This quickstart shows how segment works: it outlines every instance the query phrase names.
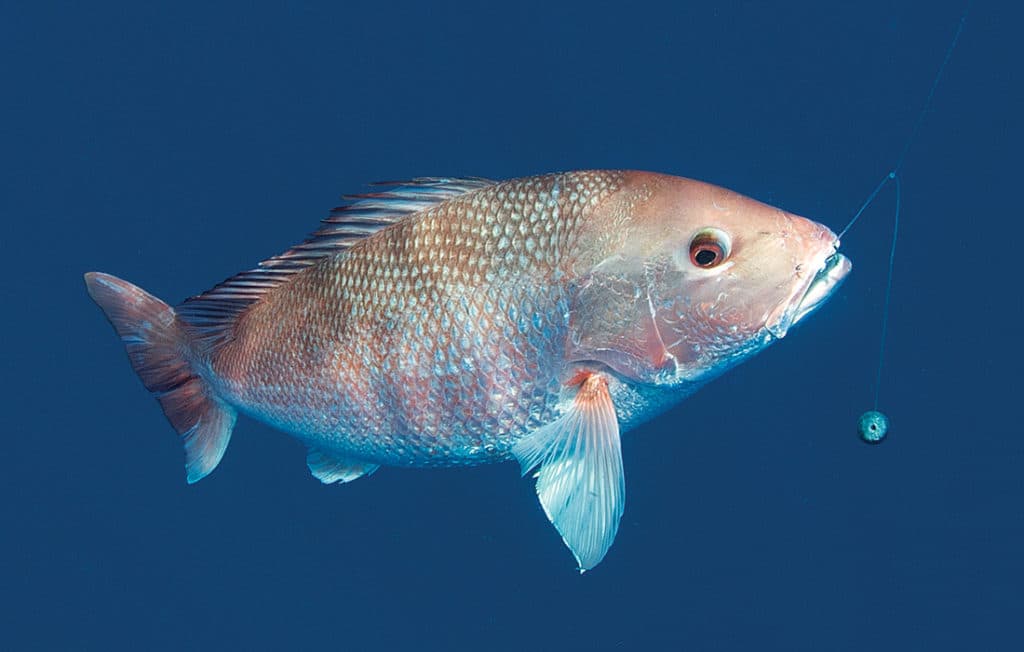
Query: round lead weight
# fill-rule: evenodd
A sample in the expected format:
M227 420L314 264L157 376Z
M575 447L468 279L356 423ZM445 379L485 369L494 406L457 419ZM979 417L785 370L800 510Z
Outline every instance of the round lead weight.
M878 444L884 439L887 433L889 425L888 418L881 412L873 410L864 413L860 416L858 424L858 432L861 439L868 444Z

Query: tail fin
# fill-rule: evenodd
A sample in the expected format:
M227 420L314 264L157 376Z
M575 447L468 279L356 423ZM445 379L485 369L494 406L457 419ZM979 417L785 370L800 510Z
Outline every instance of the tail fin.
M216 467L226 450L236 418L236 411L217 397L207 382L194 372L190 364L191 351L188 335L173 308L139 288L114 276L91 271L84 276L89 294L102 309L124 343L132 366L147 389L154 393L170 423L182 437L185 449L187 479L190 484L199 481Z

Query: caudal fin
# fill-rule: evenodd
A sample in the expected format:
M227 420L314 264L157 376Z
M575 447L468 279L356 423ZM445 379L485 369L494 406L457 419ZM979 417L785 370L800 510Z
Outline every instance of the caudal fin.
M85 280L89 294L102 309L125 345L131 364L147 389L154 394L171 424L182 437L185 451L187 479L191 484L206 476L217 466L227 447L236 418L235 410L216 397L212 389L190 366L191 351L188 335L173 308L139 288L117 277L97 272L85 273Z

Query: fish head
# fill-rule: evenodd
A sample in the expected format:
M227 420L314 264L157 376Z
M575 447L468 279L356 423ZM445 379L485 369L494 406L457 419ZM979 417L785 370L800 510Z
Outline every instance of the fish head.
M786 335L790 328L816 310L830 297L852 268L849 260L838 252L839 240L828 227L720 187L682 178L636 172L627 174L622 189L599 209L603 222L616 224L617 237L603 236L601 257L585 275L570 318L572 355L577 359L595 359L634 381L663 385L693 385L705 382Z

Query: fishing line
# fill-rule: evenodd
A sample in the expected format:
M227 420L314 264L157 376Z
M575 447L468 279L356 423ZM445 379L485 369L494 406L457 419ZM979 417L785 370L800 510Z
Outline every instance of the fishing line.
M881 180L839 234L840 239L847 233L890 181L895 182L895 208L887 277L883 309L878 359L874 392L873 409L862 414L858 423L858 433L865 442L874 444L882 441L886 435L889 426L887 416L878 410L879 395L882 379L890 306L891 293L901 205L901 184L899 174L911 147L916 140L926 115L930 108L937 88L959 40L973 2L972 0L967 3L963 12L955 33L947 49L943 60L934 78L923 107L918 114L910 134L895 165Z

